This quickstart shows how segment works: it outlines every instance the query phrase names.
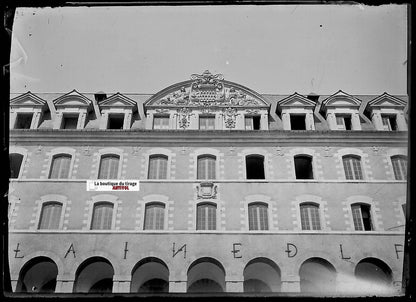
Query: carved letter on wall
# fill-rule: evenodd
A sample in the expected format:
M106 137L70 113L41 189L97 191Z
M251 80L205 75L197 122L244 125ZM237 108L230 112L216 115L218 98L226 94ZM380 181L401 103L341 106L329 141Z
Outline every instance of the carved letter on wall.
M341 259L346 260L348 260L352 258L350 257L344 257L343 252L342 244L340 244L340 247Z
M172 257L175 257L176 255L177 254L182 251L183 251L184 257L185 260L186 256L186 244L185 244L176 251L175 248L175 243L173 243L173 247L172 250L173 254Z
M125 242L124 255L124 259L126 259L126 256L128 251L127 246L128 248L128 242Z
M20 251L19 247L20 243L17 243L16 249L14 250L15 254L15 258L22 258L25 256L18 256L18 254Z
M402 249L398 249L399 247L403 247L403 245L401 244L394 244L396 255L397 259L399 259L399 252L402 253L403 251Z
M287 250L285 251L288 255L289 258L295 257L296 256L298 251L296 245L295 245L291 243L287 243ZM292 247L293 249L290 248Z
M74 257L75 258L76 258L76 254L73 246L73 244L72 242L64 257L65 259L69 253L70 252L72 252Z
M238 246L242 246L242 244L240 243L233 243L233 250L231 251L233 254L234 258L242 258L242 256L241 255L237 255L237 253L238 253L242 250L238 249L235 248Z

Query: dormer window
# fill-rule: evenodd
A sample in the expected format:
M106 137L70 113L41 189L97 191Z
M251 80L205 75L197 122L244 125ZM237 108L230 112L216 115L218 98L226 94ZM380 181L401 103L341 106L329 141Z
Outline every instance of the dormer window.
M62 119L62 124L61 129L77 129L78 119L79 116L78 115L68 114L69 115L65 114L64 115Z
M108 119L108 129L123 129L124 119L124 114L109 114Z
M245 130L260 130L260 116L245 116Z
M15 129L30 129L31 127L32 119L33 117L33 113L18 113L16 118Z
M169 116L167 115L160 115L158 116L154 116L153 123L153 129L169 129Z
M388 131L397 131L398 129L396 119L396 115L383 115L382 113L381 118L382 116L382 122L383 130Z
M202 130L214 130L215 128L215 117L214 115L210 115L208 116L200 116L199 119L199 129Z
M336 115L336 118L337 130L352 130L351 117L351 115Z
M306 126L305 119L306 115L304 114L290 114L290 118L291 130L306 130Z

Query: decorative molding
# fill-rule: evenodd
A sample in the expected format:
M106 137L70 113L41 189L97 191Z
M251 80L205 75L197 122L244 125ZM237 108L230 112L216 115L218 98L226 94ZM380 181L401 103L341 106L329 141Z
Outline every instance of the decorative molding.
M197 195L197 199L215 199L217 198L217 194L218 186L215 184L211 182L201 182L200 184L196 186Z
M224 113L223 114L225 118L225 127L228 128L235 128L236 123L237 109L235 108L228 107L228 108L223 110Z
M185 129L189 127L190 123L190 117L196 114L192 113L192 111L191 109L184 107L183 108L177 109L177 113L174 115L178 117L179 127L183 129Z

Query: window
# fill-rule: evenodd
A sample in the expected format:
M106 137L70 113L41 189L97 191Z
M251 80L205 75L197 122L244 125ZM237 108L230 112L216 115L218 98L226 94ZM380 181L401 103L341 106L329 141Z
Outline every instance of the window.
M41 212L39 225L38 229L59 229L59 227L61 216L62 208L62 204L57 202L48 202L43 204Z
M158 203L151 203L146 205L145 210L144 229L147 230L163 230L164 228L164 214L165 208L164 204Z
M290 114L291 131L292 130L306 130L306 126L305 117L306 117L303 113L302 115L294 114Z
M101 156L98 179L117 179L118 177L119 163L120 157L117 155L105 155Z
M112 225L113 208L113 204L109 202L99 202L94 205L93 212L91 227L92 230L107 230L111 229Z
M355 179L357 180L361 180L363 179L363 175L361 167L361 160L359 156L347 155L348 156L343 156L343 163L345 174L347 180L351 180Z
M265 179L264 161L264 157L260 155L250 155L246 156L246 175L247 179Z
M160 116L154 116L153 125L153 129L169 129L169 116L167 115L162 115Z
M300 155L294 157L295 169L296 179L313 179L313 178L312 157L308 156Z
M355 230L362 230L369 231L373 230L371 219L370 208L370 206L365 204L353 204L351 206L353 219Z
M18 178L19 176L21 166L23 159L23 155L16 153L11 153L10 155L9 153L10 171L10 178Z
M261 203L253 203L248 205L249 225L249 230L267 230L269 229L268 224L268 208L267 204Z
M149 163L148 178L151 179L167 179L167 175L168 157L164 155L153 155L149 157Z
M51 179L62 179L69 178L70 167L72 158L71 155L67 154L58 154L53 157L49 177Z
M200 116L199 119L199 129L202 130L214 130L215 128L215 116Z
M13 128L18 129L30 129L32 121L33 115L33 113L18 113L16 118L15 127Z
M319 211L319 205L311 203L301 203L300 207L301 222L302 230L321 230Z
M123 129L124 119L124 115L122 114L110 114L108 117L108 129Z
M211 155L200 155L202 156L198 156L197 163L197 179L215 179L216 177L216 157Z
M216 205L208 203L203 203L205 204L199 204L197 207L197 230L215 230L216 228Z
M260 116L246 116L245 119L245 129L248 130L260 130Z
M395 115L382 115L382 120L383 130L388 131L396 131L398 130L397 126L396 117Z
M396 181L397 180L406 180L407 178L407 158L406 156L402 156L398 155L396 156L392 156L391 159L394 173Z
M62 122L62 129L77 129L78 117L78 115L63 115Z
M352 130L351 117L350 115L336 115L336 118L337 130Z

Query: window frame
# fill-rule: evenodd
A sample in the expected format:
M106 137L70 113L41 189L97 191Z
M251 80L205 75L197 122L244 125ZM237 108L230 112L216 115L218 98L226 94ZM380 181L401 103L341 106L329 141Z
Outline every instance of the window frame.
M303 231L322 231L323 229L321 214L321 208L319 203L309 201L305 201L300 203L299 204L300 224L302 232ZM307 225L305 225L305 227L310 227L308 228L304 228L304 223L303 222L304 220L302 219L303 215L302 213L303 207L308 207L307 210ZM310 211L311 207L313 207L318 216L317 218L313 219L312 211ZM319 228L314 228L314 220L319 222Z
M342 168L343 168L344 176L346 180L358 181L366 179L364 171L363 166L362 156L354 154L346 154L341 156ZM355 159L355 160L358 160L360 170L361 178L357 178L357 176L355 172L354 162L351 161ZM346 171L345 160L346 159L350 160L348 162L349 167L348 167L351 171L351 175L354 177L349 179Z
M216 180L218 172L217 171L217 158L215 155L209 154L201 154L197 156L196 168L197 170L196 175L196 179L199 180L203 181L210 180ZM204 177L200 178L199 177L199 172L200 172L199 168L200 164L200 160L205 160L204 166L205 170ZM212 178L206 177L211 175L209 175L210 167L211 169L213 168L209 166L211 161L211 164L213 159L214 173L214 177Z
M33 112L20 111L16 112L16 116L14 126L13 124L13 129L21 130L26 129L33 129L32 126L34 122L35 117L35 113ZM17 126L19 122L19 116L29 116L30 114L31 118L30 123L28 128L17 128Z
M199 115L198 120L198 128L199 130L208 131L216 130L216 117L215 115L211 115L203 114L204 115ZM209 126L209 122L207 121L212 121L213 125L212 124L213 129L207 128L202 129L201 126L201 121L204 120L205 122L205 127L206 127L208 123Z
M79 121L80 117L80 114L77 112L63 112L62 115L60 127L59 129L64 130L77 130L78 128ZM64 128L66 118L76 118L77 122L76 123L75 128Z
M101 156L100 157L98 167L98 172L97 179L116 179L120 178L120 166L121 158L120 154L114 153L104 153L99 155ZM102 178L100 177L102 164L103 159L110 158L110 157L117 158L118 158L117 169L117 173L116 177L111 178ZM107 171L107 176L109 173L109 171Z
M195 205L195 230L198 231L218 231L218 223L219 219L218 210L218 204L214 202L208 201L203 201L205 202L200 202ZM215 216L214 229L201 229L197 228L199 227L198 221L199 223L198 216L198 211L199 207L203 207L204 206L211 207L215 208L213 212ZM209 217L209 212L205 210L205 226L210 226L208 225Z
M156 154L151 154L148 156L147 171L147 179L157 180L158 179L168 179L169 173L169 156L165 154L158 153ZM165 160L166 166L166 173L164 176L166 177L150 177L152 160L155 159L159 159L162 158ZM160 162L159 160L157 164L156 175L159 176L160 176L161 172L160 171Z
M363 202L356 202L350 204L351 213L354 231L364 231L366 232L375 230L375 224L373 210L372 211L373 206L370 204ZM363 215L363 211L362 207L364 206L368 208L369 219L370 225L370 229L366 230ZM363 229L357 229L356 218L354 212L354 207L359 207L360 221L360 227Z
M9 152L9 166L10 172L12 171L11 168L11 162L10 157L12 154L16 154L21 156L21 160L19 168L19 172L18 172L16 177L10 177L9 179L17 179L21 178L22 173L24 169L24 165L26 154L23 154L19 152ZM9 175L11 176L11 174Z
M116 112L109 112L107 118L107 122L106 129L113 130L123 130L126 116L125 118L125 114L123 111L122 113ZM115 119L114 118L122 120L122 124L121 128L110 128L111 119Z
M397 121L397 114L386 114L382 113L381 116L381 124L384 132L385 131L393 131L391 132L399 131ZM393 129L391 122L392 117L394 119L395 127L395 129ZM387 123L385 124L384 122L386 121Z
M145 231L161 231L165 230L166 226L166 212L167 208L165 203L158 201L153 201L149 202L144 203L144 209L143 228L141 228ZM148 211L148 207L159 207L163 209L162 226L162 228L154 228L155 224L157 225L156 220L156 218L153 218L154 220L152 224L152 228L147 228L146 225L148 217L147 216Z
M354 130L352 124L352 115L350 114L343 114L335 113L335 118L336 130L350 131ZM350 129L347 129L346 124L345 118L348 118L349 120L350 125ZM338 123L338 119L342 119L342 124L340 124Z
M97 201L92 204L92 210L90 222L89 226L89 230L94 231L109 231L113 230L114 226L114 219L116 214L115 209L116 211L116 207L114 203L110 201L104 200L100 200L102 201ZM106 229L100 228L93 228L94 222L94 217L95 211L97 206L101 206L102 205L110 205L112 206L111 210L112 209L111 217L110 228L104 228ZM99 226L103 225L103 221L101 221Z
M307 127L307 123L306 119L307 117L307 113L300 113L290 112L289 115L290 126L290 130L297 131L304 131L308 130ZM304 129L293 129L292 120L292 116L295 120L295 118L299 119L299 117L303 117Z
M400 154L396 154L398 155L394 155L390 156L391 167L392 167L394 179L400 181L407 181L407 178L408 160L407 156ZM397 174L396 171L394 162L396 159L400 162L398 162L398 167L400 171L398 171L400 175ZM405 167L403 167L402 161L406 162L404 163ZM399 176L400 176L400 178L396 177Z
M314 157L313 155L301 153L302 154L297 154L293 155L293 163L295 179L304 181L305 180L315 180L316 178L315 174L314 161ZM311 170L310 173L312 174L312 178L299 178L297 177L296 168L296 158L307 158L310 162L310 166Z
M271 230L270 229L270 220L269 207L268 203L260 201L256 201L252 202L249 202L247 205L248 223L248 227L249 231L258 231L262 232ZM250 210L252 207L256 207L257 224L255 227L257 228L251 228L250 219ZM265 219L265 223L261 223L261 217L259 209L260 207L265 208L266 217ZM262 224L266 224L266 228L262 229L261 226Z
M152 129L153 130L166 130L171 129L170 124L170 115L168 114L155 114L154 116L153 114ZM168 122L166 127L165 127L162 122L162 128L156 128L155 125L155 121L158 119L166 119ZM160 126L159 124L158 127Z
M57 230L61 229L61 225L62 217L64 213L64 205L62 202L56 201L46 201L41 204L41 206L40 213L38 221L37 229L40 230L47 230L45 231L53 230ZM58 219L57 227L55 228L51 228L49 227L45 228L41 228L42 220L44 216L44 210L46 206L50 206L48 205L59 205L60 207L60 211ZM47 225L50 225L50 221L49 224Z
M49 167L49 171L47 177L49 179L71 179L72 174L72 170L73 166L74 156L72 153L64 152L59 152L51 154L51 158ZM51 177L55 159L59 157L70 157L70 160L68 169L68 173L67 177L63 178L59 177L57 178L53 178ZM61 171L61 167L60 166L59 171Z

